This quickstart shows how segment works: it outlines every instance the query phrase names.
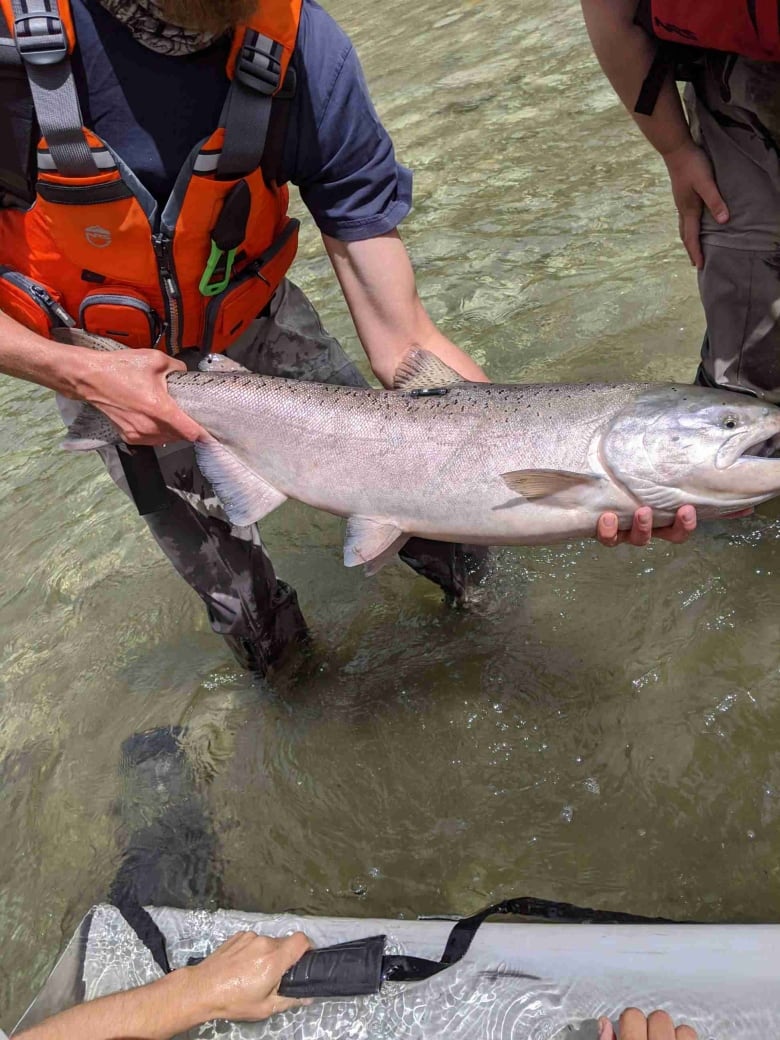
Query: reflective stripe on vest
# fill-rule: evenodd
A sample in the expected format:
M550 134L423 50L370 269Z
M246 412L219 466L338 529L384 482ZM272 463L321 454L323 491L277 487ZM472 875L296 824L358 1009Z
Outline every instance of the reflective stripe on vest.
M5 20L14 27L17 48L26 70L42 135L37 151L38 175L35 205L26 211L0 210L0 261L24 277L0 282L0 308L39 331L58 322L53 314L27 321L28 303L16 297L25 278L44 287L71 316L83 315L86 329L137 346L160 346L173 353L190 346L219 351L230 345L263 308L290 266L297 246L297 223L287 217L287 187L265 182L261 165L273 97L282 85L296 42L302 0L261 0L252 19L236 30L226 69L231 83L218 128L192 152L179 174L171 196L161 210L135 176L100 138L83 125L69 59L75 40L68 0L0 0ZM216 287L222 291L207 297L198 288L213 252L212 233L226 197L241 179L246 182L251 202L242 237L231 251L230 266ZM139 300L160 320L147 325L162 330L156 343L143 341L145 324L138 324ZM84 306L85 298L97 291L113 304Z

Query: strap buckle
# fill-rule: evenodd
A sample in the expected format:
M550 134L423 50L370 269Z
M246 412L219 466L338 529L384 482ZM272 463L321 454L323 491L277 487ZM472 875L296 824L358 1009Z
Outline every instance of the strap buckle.
M61 20L56 14L35 12L19 15L15 20L15 34L18 51L25 62L34 65L48 65L55 64L67 58L69 49L68 40Z
M244 86L262 95L273 95L279 87L281 79L281 64L280 59L282 48L277 42L249 30L246 35L235 65L234 77Z

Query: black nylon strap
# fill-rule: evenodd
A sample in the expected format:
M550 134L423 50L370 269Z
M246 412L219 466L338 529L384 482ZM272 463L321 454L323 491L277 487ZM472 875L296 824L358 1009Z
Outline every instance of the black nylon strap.
M479 927L487 918L497 915L512 915L551 921L567 921L571 923L632 924L659 924L677 923L661 918L649 918L625 913L584 908L573 904L528 897L519 897L500 902L457 922L450 933L442 958L437 962L418 958L390 956L384 958L388 971L384 976L389 981L415 981L427 978L460 961L467 952Z
M75 83L68 54L68 43L56 0L12 0L15 17L15 32L16 46L24 64L41 133L45 138L58 170L63 176L82 177L96 175L98 171L82 129L82 120Z
M668 48L659 43L649 70L643 82L634 110L638 114L648 116L652 114L664 83L668 75L674 71L675 63L674 59Z
M273 96L281 85L281 45L247 28L236 63L233 78L221 119L225 129L225 137L216 173L218 179L234 179L248 174L260 165L265 148L270 120Z
M169 974L172 970L168 959L164 936L148 912L132 894L133 890L132 863L129 868L123 863L108 895L109 902L115 906L165 974Z
M382 955L385 936L375 936L308 951L283 977L278 991L284 995L300 997L336 997L357 996L378 992L383 981L400 982L423 981L455 964L465 956L479 927L489 917L496 915L512 915L528 918L576 923L627 924L667 924L682 923L663 918L651 918L626 913L579 907L573 904L528 897L520 897L503 901L456 922L450 933L442 958L438 961L404 955ZM167 962L164 939L149 915L124 890L120 898L111 899L162 967L162 958ZM192 958L188 964L198 963L203 958Z
M158 458L153 447L144 445L129 445L123 444L118 446L117 454L139 515L144 516L154 513L166 507L170 500L170 494L163 478Z

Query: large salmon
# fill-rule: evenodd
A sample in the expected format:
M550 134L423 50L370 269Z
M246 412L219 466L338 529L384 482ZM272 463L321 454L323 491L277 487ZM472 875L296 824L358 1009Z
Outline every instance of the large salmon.
M542 544L594 535L600 513L616 511L622 528L628 527L638 505L651 505L658 525L671 523L677 507L691 502L706 519L760 503L780 493L780 460L766 457L780 441L780 408L753 397L681 384L547 384L511 385L467 383L429 353L412 350L398 371L395 390L377 390L296 381L250 373L223 357L207 356L199 371L168 376L170 396L214 438L196 445L198 461L233 523L245 526L261 519L290 497L348 519L343 559L348 567L363 563L375 571L413 535L447 541L489 544ZM87 405L69 431L66 447L77 451L118 440L118 431L101 412ZM120 345L72 329L61 338L99 349L124 349Z

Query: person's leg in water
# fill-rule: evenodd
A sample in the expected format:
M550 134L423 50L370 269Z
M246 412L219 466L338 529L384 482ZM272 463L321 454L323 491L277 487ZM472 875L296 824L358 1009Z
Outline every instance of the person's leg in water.
M692 134L711 160L718 188L729 208L730 220L721 226L704 209L701 232L704 267L699 273L699 287L707 324L696 382L702 385L766 394L771 400L780 401L780 67L773 63L760 63L713 53L706 56L685 94Z
M223 903L216 839L204 802L198 792L194 773L181 742L184 730L174 726L134 734L122 743L120 767L120 795L117 806L120 839L123 849L117 872L109 888L108 900L121 909L131 912L134 907L149 905L215 909Z

